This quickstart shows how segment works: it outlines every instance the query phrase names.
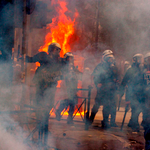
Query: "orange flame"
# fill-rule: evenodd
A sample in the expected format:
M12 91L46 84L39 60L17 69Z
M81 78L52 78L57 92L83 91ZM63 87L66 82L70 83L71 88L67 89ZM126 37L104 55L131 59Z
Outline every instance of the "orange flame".
M52 19L52 23L50 24L48 24L47 29L49 31L45 38L45 42L44 46L40 47L39 51L43 51L48 52L48 44L49 46L52 42L56 42L60 44L62 48L62 49L60 53L60 57L64 57L63 56L65 53L70 51L70 44L69 46L68 42L72 34L73 35L74 33L74 27L75 19L72 21L70 18L65 15L65 14L68 10L66 6L68 4L63 0L58 0L56 4L60 6L56 8L58 12L59 15L56 17ZM56 3L55 0L52 0L51 4L55 6ZM77 11L74 15L74 18L76 18L78 15Z
M76 114L76 110L75 110L73 115L80 116L82 115L83 117L87 111L83 112L85 111L79 112L81 113L77 112ZM69 115L68 110L68 108L65 112L64 109L61 113L62 116L68 116ZM55 116L55 111L54 113L52 109L49 114L52 114L50 115Z

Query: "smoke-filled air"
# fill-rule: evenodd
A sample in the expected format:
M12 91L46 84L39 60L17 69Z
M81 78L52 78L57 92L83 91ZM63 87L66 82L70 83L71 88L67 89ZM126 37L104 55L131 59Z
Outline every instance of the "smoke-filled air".
M57 150L116 150L131 150L141 149L150 150L150 142L149 138L150 134L149 94L150 52L150 0L131 0L1 0L0 3L0 150Z

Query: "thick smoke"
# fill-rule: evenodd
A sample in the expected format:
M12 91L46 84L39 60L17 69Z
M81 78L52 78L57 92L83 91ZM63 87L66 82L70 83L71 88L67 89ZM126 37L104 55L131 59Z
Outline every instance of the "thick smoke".
M26 136L24 132L20 126L19 126L18 122L15 122L11 116L4 114L6 115L1 115L0 118L1 125L0 126L0 134L1 132L0 141L1 141L0 144L0 149L4 149L11 150L11 149L20 150L20 149L25 150L29 149L29 148L25 142L25 138Z
M150 39L149 26L150 20L149 18L150 12L149 8L150 4L149 0L142 2L139 0L129 0L131 1L123 0L121 1L117 0L107 0L100 1L100 5L101 6L97 7L97 0L71 0L73 1L68 0L68 10L69 10L66 14L73 19L76 10L79 14L76 20L75 25L75 33L72 37L73 40L70 41L71 51L77 56L76 61L78 66L82 63L81 56L86 62L81 70L82 71L86 70L91 74L94 68L100 61L102 51L106 49L111 49L120 57L124 57L130 61L134 53L142 53L144 54L149 51L149 37ZM1 95L0 98L1 106L0 110L2 111L6 110L8 111L16 109L14 102L19 103L22 95L20 85L12 85L11 80L13 75L11 70L12 62L6 64L2 64L0 70L1 74L0 79L1 86L0 91ZM6 136L0 136L1 142L0 144L2 149L12 149L13 146L17 149L28 149L26 145L23 142L26 135L23 134L23 129L19 126L18 122L14 121L12 117L8 115L3 115L0 119L1 124L0 129L1 134ZM30 31L29 39L30 38L28 49L32 49L33 52L27 52L31 56L38 52L37 45L41 44L39 47L42 46L44 39L43 37L41 41L41 33L44 34L45 30L43 29L34 29ZM20 24L22 17L21 13L17 13L17 23L16 27L21 29L22 25ZM6 6L3 10L3 20L8 14L8 12L11 13L11 7ZM97 33L96 30L96 24L98 20L98 43L96 43L95 37ZM12 132L10 129L14 128L10 124L16 124L14 125L20 128ZM47 7L51 9L50 2L49 0L42 0L49 6ZM52 10L52 16L57 15L57 10ZM2 21L10 26L9 20ZM18 11L20 11L20 4L17 4ZM20 74L15 75L15 79L20 77ZM2 42L6 42L5 45L7 45L7 41L2 41L0 47L2 47ZM97 20L97 14L99 8L99 17ZM65 93L61 94L57 97L60 97ZM85 81L88 81L87 77ZM16 94L12 93L15 91ZM2 49L2 53L4 52Z
M110 31L110 40L112 48L117 52L115 53L122 53L126 55L127 57L136 53L144 53L148 51L149 45L149 18L149 14L150 12L148 8L150 4L149 5L149 1L139 2L141 1L122 1L118 2L112 1L108 3L106 1L102 7L103 19L99 21L101 22L100 23L106 30Z
M0 141L0 149L17 149L15 150L24 149L22 150L30 149L25 141L25 140L27 136L24 132L23 128L20 126L20 122L18 119L18 115L21 119L23 117L18 113L14 113L19 110L19 105L22 94L22 85L20 84L14 84L13 79L21 76L18 74L14 74L17 72L14 73L15 68L14 70L16 64L13 61L13 55L12 48L14 47L14 43L16 43L16 41L14 42L15 32L14 28L21 28L22 26L22 6L19 2L17 3L16 1L16 9L15 9L13 1L1 1L0 4L0 86L0 134L1 132ZM13 12L15 11L16 13ZM18 12L21 11L20 13Z
M76 49L78 44L79 49L82 50L89 45L93 45L95 43L97 15L97 11L99 10L99 17L98 21L99 25L99 43L104 44L111 49L118 55L122 55L126 56L126 59L131 59L133 54L138 53L146 53L149 49L149 21L150 23L149 16L150 12L149 7L150 4L148 0L141 2L140 0L126 1L112 0L104 1L100 1L99 8L96 1L91 1L89 0L85 2L83 1L73 1L69 2L68 6L69 10L73 10L77 10L79 14L76 27L76 32L80 39L76 45L73 49ZM99 48L100 53L104 49ZM93 47L93 53L95 53L95 49Z
M18 150L20 149L27 150L25 149L30 149L27 144L25 140L28 134L29 134L27 130L27 132L23 132L25 131L20 124L22 122L18 120L20 118L18 117L23 118L23 115L19 113L14 113L17 112L19 109L19 105L22 94L21 86L17 84L12 85L12 77L13 75L10 68L11 68L11 64L7 62L8 63L2 63L1 61L0 70L1 74L0 79L0 83L1 87L0 88L0 102L1 106L0 107L0 134L1 132L0 141L0 149L9 149L7 150L14 149Z

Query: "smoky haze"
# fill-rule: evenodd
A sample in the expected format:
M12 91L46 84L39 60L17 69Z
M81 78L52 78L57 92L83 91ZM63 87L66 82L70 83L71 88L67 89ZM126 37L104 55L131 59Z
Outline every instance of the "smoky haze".
M147 8L150 6L150 2L147 0L143 2L142 2L138 0L133 0L135 1L128 1L114 2L104 3L104 7L102 8L103 18L105 18L100 21L102 27L109 30L111 35L110 34L111 39L110 40L114 50L117 52L122 52L127 56L133 55L135 53L144 53L149 50L149 24L150 20L149 18L150 10Z
M121 0L123 1L115 0L104 0L100 1L99 11L98 26L98 43L95 42L96 31L97 13L98 9L96 0L70 0L65 0L69 2L68 3L68 10L70 10L65 13L73 19L74 17L74 13L76 10L79 14L76 20L75 25L75 34L71 36L74 40L70 41L71 46L71 50L77 55L81 56L88 60L92 57L92 60L90 66L85 66L90 68L91 73L94 68L99 61L94 60L97 56L101 57L101 52L106 49L112 49L117 56L124 57L131 61L133 54L138 53L142 53L144 54L149 51L150 41L149 43L150 33L150 18L149 20L150 12L150 0L145 0L142 3L141 0ZM26 145L23 143L24 138L22 129L18 123L13 120L11 116L5 115L0 118L1 123L0 128L1 135L6 135L4 136L0 136L1 141L6 141L0 143L2 149L12 149L12 147L16 147L16 149L27 149ZM11 80L12 74L11 69L9 69L12 62L8 63L0 65L0 73L1 71L0 80L1 85L0 92L1 94L0 99L1 105L0 110L15 110L13 102L19 101L19 97L21 99L20 85L12 85L15 87L16 97L12 98L12 89ZM19 130L17 130L18 137L13 134L7 130L7 125L9 129L11 123L12 125L12 121L16 126L19 126ZM4 18L7 16L8 12L11 13L10 7L6 7L3 9L2 18ZM42 1L50 5L50 0L46 0ZM21 28L20 21L17 20L18 27ZM5 22L8 26L11 25L8 20ZM18 142L18 138L22 136L22 140ZM17 13L18 18L21 18L20 13ZM38 35L34 35L32 36L40 37L40 31ZM98 47L95 51L95 44L98 44ZM54 9L53 16L57 15ZM7 41L2 41L6 44L7 46ZM38 41L34 41L34 43L38 43ZM0 48L3 44L1 41L1 43ZM37 48L36 53L39 52ZM17 7L20 7L19 3ZM5 36L9 37L7 34Z
M98 33L99 33L98 38L98 43L103 44L112 49L117 54L126 56L127 59L131 59L133 54L138 53L146 53L149 49L149 35L150 37L149 28L150 18L149 20L150 9L149 11L150 1L146 0L142 2L139 0L132 0L134 1L129 0L125 1L113 0L114 1L108 0L107 1L101 0L99 6L99 17L98 22L99 20ZM68 1L68 10L77 10L79 14L78 18L76 20L76 34L79 35L80 41L76 42L79 48L79 49L83 49L89 45L93 45L95 43L97 14L96 14L98 9L96 0L92 1L88 0L89 1ZM99 51L103 51L104 50L100 48ZM95 52L94 48L92 52ZM76 48L77 46L75 46L75 50Z

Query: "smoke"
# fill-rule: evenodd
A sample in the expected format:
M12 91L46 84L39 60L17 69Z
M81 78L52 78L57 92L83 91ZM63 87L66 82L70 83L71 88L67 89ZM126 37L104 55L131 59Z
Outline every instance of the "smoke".
M1 103L0 110L0 149L8 149L6 150L15 149L17 150L22 149L24 150L29 149L29 148L25 142L25 139L27 135L24 132L18 121L14 121L17 120L18 117L16 117L20 114L16 114L14 115L13 111L16 111L17 105L16 105L19 101L13 92L15 91L16 92L14 88L18 89L17 94L18 97L21 96L20 88L18 85L16 85L12 86L12 79L10 75L12 75L10 69L11 64L7 62L8 63L2 63L1 61L0 70L1 73L0 78L0 86L1 84L0 91L0 105ZM11 113L12 111L12 115Z
M0 53L1 51L0 58L0 105L1 103L0 110L0 149L8 149L6 150L14 149L18 150L21 149L25 150L29 148L27 146L24 142L25 138L25 134L24 134L22 129L17 121L14 121L14 118L10 112L11 111L15 111L15 101L17 104L16 98L13 94L12 79L13 81L13 66L11 58L12 56L12 49L14 45L14 25L15 27L14 20L14 6L12 0L11 2L1 1L0 4ZM20 15L22 14L18 13L18 17L15 18L18 19ZM18 90L18 95L19 97L20 93ZM20 23L19 20L18 23Z
M149 16L150 12L149 7L150 4L148 0L141 2L140 0L126 1L113 0L105 1L100 1L99 12L99 18L97 21L97 13L98 9L97 5L97 1L91 1L89 0L85 2L83 1L68 1L68 9L72 12L75 10L77 10L79 14L76 20L76 33L80 40L75 43L72 48L75 51L77 46L81 50L85 49L89 45L95 43L96 31L96 22L98 21L99 25L98 30L99 44L104 44L111 49L118 55L124 55L126 59L131 59L135 53L146 53L149 49L149 23L150 21ZM100 53L104 50L98 49ZM95 49L93 47L93 53L95 53Z
M22 129L17 122L16 122L8 115L1 115L0 118L0 123L1 121L0 128L0 134L1 132L0 139L0 149L5 149L9 150L13 149L18 150L22 149L23 150L29 149L29 148L24 142L25 138L25 134L24 134Z
M112 1L108 3L104 2L103 9L102 7L103 18L100 22L102 26L102 29L104 26L104 29L109 31L110 33L110 41L113 48L116 52L120 53L122 52L127 56L133 55L135 53L142 53L147 51L149 46L149 21L150 21L148 16L150 12L148 8L150 4L149 1L139 2L141 1L122 1L118 2Z
M126 1L126 0L119 1L119 0L100 1L99 14L99 20L97 17L97 13L98 9L96 0L76 1L72 0L68 0L68 12L65 13L74 20L74 13L77 11L79 14L76 19L75 26L75 34L71 38L70 42L71 50L76 56L76 66L80 66L85 60L84 67L80 69L83 71L86 67L86 70L90 72L88 77L84 78L86 83L90 84L90 76L92 72L95 67L100 61L103 50L107 49L111 49L119 56L125 57L124 59L132 60L131 59L134 53L142 53L144 54L149 51L149 40L150 36L149 27L150 20L149 18L150 12L149 8L150 4L149 0L142 2L139 0ZM16 149L28 149L23 139L27 136L23 132L24 130L19 126L18 122L14 121L12 117L8 115L0 117L1 126L0 124L0 132L2 133L0 137L1 145L0 149L12 149L13 146ZM12 64L11 62L7 64L2 64L0 70L1 74L0 79L1 86L0 91L1 95L0 97L1 107L0 109L9 111L14 109L13 101L18 102L21 98L22 94L19 84L12 87L11 83L12 79ZM45 34L42 29L36 29L34 33L31 33L30 38L32 44L28 47L33 50L30 54L37 53L38 51L37 45L42 44L38 47L42 46L43 38L41 43L41 34ZM2 18L7 18L7 15L12 13L11 4L3 9ZM16 27L22 27L22 10L21 13L17 13L16 22L17 23ZM98 43L96 43L96 26L97 20L99 24L98 29ZM9 19L2 22L9 27L12 24ZM12 124L18 127L17 131L11 132ZM49 5L51 4L49 0L44 1L48 6L48 8L52 9ZM1 48L4 42L7 47L8 46L7 40L3 42L2 41L0 46ZM53 10L52 16L57 15L57 10ZM17 4L18 11L20 11L21 4ZM19 78L21 74L15 74L15 78ZM12 88L16 89L15 91L16 95L12 92ZM5 36L10 37L5 32ZM63 94L57 97L61 97L64 93ZM3 49L2 52L6 52ZM37 32L37 30L40 31L42 32ZM10 57L12 55L9 53ZM12 99L12 95L14 96Z

